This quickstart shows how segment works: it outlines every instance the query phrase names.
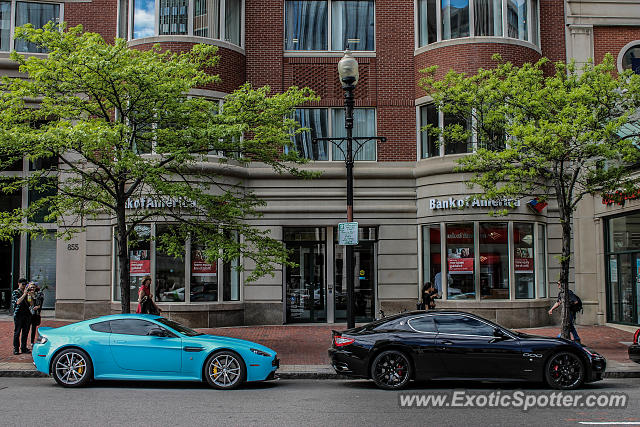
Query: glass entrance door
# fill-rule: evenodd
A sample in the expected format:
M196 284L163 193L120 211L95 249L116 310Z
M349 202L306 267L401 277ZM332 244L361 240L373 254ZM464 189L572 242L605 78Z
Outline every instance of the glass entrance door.
M325 266L325 254L324 229L287 229L285 233L285 241L287 249L290 250L289 261L295 263L296 267L286 267L285 278L286 317L286 323L304 323L327 322ZM318 233L313 230L323 230Z
M631 324L637 324L640 320L640 253L635 252L609 256L608 273L609 299L610 303L609 308L609 321Z
M9 242L4 242L0 243L0 309L5 309L9 308L12 290L17 287L17 272L19 272L19 240L16 238Z
M375 316L375 291L376 277L375 254L375 241L360 241L360 243L354 247L354 300L355 322L368 322L373 320ZM346 260L346 246L335 245L335 307L334 312L335 322L346 322L347 300Z

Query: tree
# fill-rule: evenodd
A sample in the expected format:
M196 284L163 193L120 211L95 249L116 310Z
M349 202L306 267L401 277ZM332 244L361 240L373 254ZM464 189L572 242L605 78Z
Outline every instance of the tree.
M291 88L284 93L271 95L267 87L256 89L247 84L225 98L223 109L207 99L189 96L189 90L217 83L219 78L208 73L218 62L215 46L196 45L187 53L162 52L158 45L147 51L130 49L122 38L108 45L99 34L82 32L82 26L67 29L50 23L40 30L27 26L16 29L16 36L48 49L48 57L24 57L14 52L10 55L27 79L3 77L0 87L0 157L5 165L25 156L34 162L57 157L58 170L41 170L28 177L3 181L2 191L9 192L26 185L44 195L29 207L1 214L2 238L20 232L43 233L44 229L32 220L44 210L47 220L58 222L58 236L70 237L93 219L114 219L123 313L130 310L128 243L136 240L136 225L148 220L172 222L171 233L162 235L157 244L168 254L182 257L186 238L205 246L204 254L210 262L221 257L227 262L242 256L255 262L256 266L247 281L273 272L275 265L286 262L286 248L265 232L247 224L246 220L260 216L257 208L265 203L243 187L242 178L233 174L233 167L260 161L278 173L306 177L314 175L299 168L304 161L290 147L292 130L301 131L291 116L295 107L316 99L309 89ZM207 155L213 152L225 154L218 159Z
M470 186L479 186L484 192L482 197L511 199L534 195L543 200L556 199L562 232L562 245L560 281L565 295L567 295L571 253L572 217L582 199L587 195L607 194L616 190L630 191L638 186L639 178L637 165L640 158L638 134L622 136L622 127L627 125L640 106L640 77L629 71L617 74L613 58L608 54L601 64L588 63L580 70L573 64L555 63L555 73L546 76L543 69L550 62L546 59L518 67L495 56L496 68L480 71L471 76L451 71L441 79L435 79L435 66L425 70L426 76L420 83L444 114L456 116L458 122L466 120L468 127L452 125L440 131L434 128L427 129L434 135L443 134L444 140L456 143L474 137L478 150L459 160L458 171L471 173ZM562 314L562 337L569 338L569 321L568 298L565 298Z

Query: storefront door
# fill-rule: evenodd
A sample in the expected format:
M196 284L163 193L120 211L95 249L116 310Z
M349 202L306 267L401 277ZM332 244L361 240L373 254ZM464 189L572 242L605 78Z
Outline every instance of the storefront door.
M304 323L327 322L327 316L325 266L325 256L324 229L285 229L285 243L288 250L290 250L289 260L298 265L294 267L285 267L285 275L286 323Z
M609 256L609 302L610 300L609 313L610 321L633 324L637 324L640 320L640 315L639 311L640 307L640 253L628 253Z
M13 241L0 243L0 309L5 309L9 308L12 290L17 287L17 283L19 268L19 239L14 239Z
M375 292L376 276L375 253L375 241L360 241L360 243L354 247L354 298L355 322L368 322L373 320L375 316ZM335 247L335 294L334 301L335 305L334 314L335 322L346 322L347 298L345 263L346 247L337 245Z

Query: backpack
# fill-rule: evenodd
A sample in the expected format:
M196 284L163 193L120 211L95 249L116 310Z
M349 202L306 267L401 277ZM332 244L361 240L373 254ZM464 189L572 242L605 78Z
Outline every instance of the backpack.
M580 298L574 293L570 290L569 291L569 308L572 313L582 312L583 310L583 304Z

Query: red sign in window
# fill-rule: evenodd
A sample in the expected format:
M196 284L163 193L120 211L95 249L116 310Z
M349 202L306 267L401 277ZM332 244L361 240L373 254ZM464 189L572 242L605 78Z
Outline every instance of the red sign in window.
M448 258L448 269L449 273L454 274L473 274L474 267L473 258Z

